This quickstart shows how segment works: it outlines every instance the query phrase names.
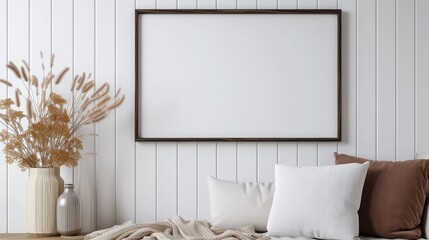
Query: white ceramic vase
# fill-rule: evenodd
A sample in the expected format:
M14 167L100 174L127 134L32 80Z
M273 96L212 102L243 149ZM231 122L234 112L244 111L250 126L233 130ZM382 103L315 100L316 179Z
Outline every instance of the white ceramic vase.
M82 228L81 221L80 206L80 202L78 197L73 190L74 186L73 184L65 184L65 190L59 197L57 201L57 229L60 234L66 236L72 236L80 233Z
M59 168L30 168L29 178L27 180L26 212L27 233L34 236L53 236L58 235L56 221L56 209L57 199L64 189L64 182L60 176L59 172Z

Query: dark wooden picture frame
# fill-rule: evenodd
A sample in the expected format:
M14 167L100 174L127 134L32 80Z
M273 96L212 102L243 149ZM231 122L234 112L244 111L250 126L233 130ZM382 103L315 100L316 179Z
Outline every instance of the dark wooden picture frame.
M136 10L135 13L135 141L285 141L302 142L323 141L327 142L332 141L341 141L341 73L341 45L341 17L342 15L341 10L334 9L314 10L309 9L307 10ZM141 62L140 51L140 29L141 29L139 17L143 14L297 14L302 15L323 14L335 15L337 26L336 25L337 33L336 42L337 46L336 59L336 65L337 69L336 74L336 100L337 104L336 109L337 113L336 120L336 136L322 137L256 137L229 137L213 137L212 136L206 137L149 137L140 135L141 127L141 119L140 115L141 107L141 95L140 91L141 85L140 80L141 73L140 66Z

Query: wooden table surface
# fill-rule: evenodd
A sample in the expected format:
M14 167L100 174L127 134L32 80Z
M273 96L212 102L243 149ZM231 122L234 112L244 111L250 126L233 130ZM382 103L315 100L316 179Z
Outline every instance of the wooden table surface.
M83 240L85 235L73 236L65 236L47 237L32 237L26 234L16 233L12 233L8 234L0 234L0 239L5 239L18 240L22 239L23 240L35 239L40 240L68 240L66 239L75 240Z

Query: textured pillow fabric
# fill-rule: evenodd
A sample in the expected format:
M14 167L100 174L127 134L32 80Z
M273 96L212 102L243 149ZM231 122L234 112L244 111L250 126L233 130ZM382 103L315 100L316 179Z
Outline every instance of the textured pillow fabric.
M275 192L271 211L268 222L268 232L270 236L297 237L308 237L322 239L336 239L351 240L358 236L359 231L358 220L358 213L364 181L369 164L349 164L338 166L300 167L292 167L284 165L276 165L275 172Z
M420 224L425 205L425 201L429 185L429 161L425 160L414 160L393 162L391 161L371 161L342 154L335 153L336 164L359 163L370 162L370 166L368 172L363 191L361 207L359 211L360 223L360 235L391 238L419 239L422 234Z
M271 207L274 191L274 183L252 183L248 182L244 183L240 183L217 179L209 176L208 180L210 199L211 224L217 227L227 229L236 229L248 225L254 225L257 232L265 232L267 229L267 222Z
M429 239L429 210L429 201L428 196L427 194L426 198L424 210L421 220L421 222L420 226L421 226L423 231L422 234L422 238L427 239ZM428 160L429 158L429 154L420 153L416 153L415 155L415 159L423 159Z

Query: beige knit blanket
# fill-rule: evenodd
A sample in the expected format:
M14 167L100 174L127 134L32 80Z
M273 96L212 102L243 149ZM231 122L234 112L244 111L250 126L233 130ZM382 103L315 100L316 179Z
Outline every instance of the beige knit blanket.
M162 222L157 222L145 224L137 224L127 223L115 226L111 228L97 231L87 235L84 240L99 240L128 239L132 240L136 239L153 240L223 240L231 240L235 239L242 240L268 240L270 238L261 234L256 234L253 226L247 226L237 230L226 230L213 227L206 221L196 220L187 221L177 215Z

